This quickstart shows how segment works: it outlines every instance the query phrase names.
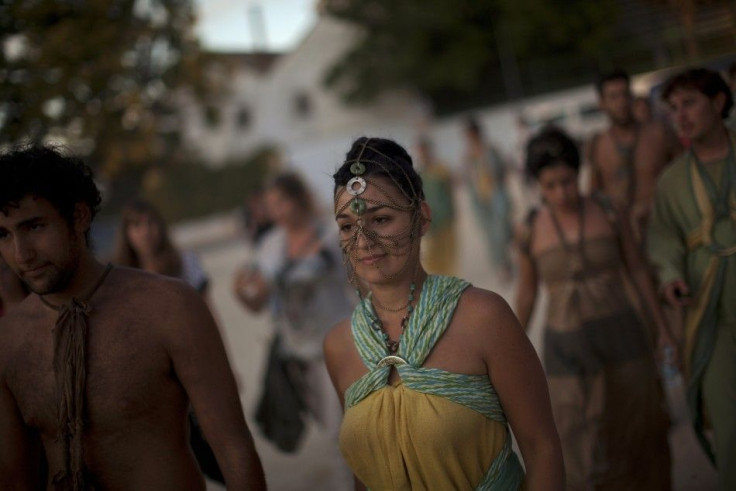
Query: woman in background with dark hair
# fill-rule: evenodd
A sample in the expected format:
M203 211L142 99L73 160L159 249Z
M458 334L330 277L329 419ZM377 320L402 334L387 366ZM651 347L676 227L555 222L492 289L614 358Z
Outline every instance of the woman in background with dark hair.
M564 483L562 456L552 417L544 375L537 356L506 302L499 296L454 277L427 275L420 261L420 238L427 232L431 217L419 177L406 150L391 140L364 137L355 141L335 177L335 215L350 280L363 299L350 318L340 323L326 336L325 356L333 383L345 409L340 438L341 448L359 483L373 489L498 489L563 490ZM516 436L526 468L526 475L512 447L509 425Z
M555 419L562 443L569 489L670 490L670 457L667 437L668 421L652 347L653 333L648 331L632 301L626 296L625 277L630 277L653 318L660 344L672 347L673 343L661 314L652 282L634 241L628 222L602 198L582 197L578 188L579 153L575 142L561 130L550 127L533 137L527 145L526 170L538 181L544 205L531 213L519 234L520 268L516 299L516 311L522 325L528 329L540 282L544 283L549 295L543 355Z
M190 251L181 251L175 247L171 240L167 224L156 207L146 200L137 198L128 202L121 211L121 217L113 259L114 264L142 269L151 272L183 279L203 295L207 293L208 279L196 255Z

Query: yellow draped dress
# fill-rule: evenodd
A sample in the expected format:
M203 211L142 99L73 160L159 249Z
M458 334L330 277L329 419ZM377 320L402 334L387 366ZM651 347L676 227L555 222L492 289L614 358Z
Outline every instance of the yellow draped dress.
M523 471L517 457L511 449L511 436L498 398L487 376L458 374L420 366L449 323L460 295L469 283L451 277L429 276L423 288L421 298L402 336L397 357L389 357L380 331L370 326L375 317L368 297L357 307L352 318L353 335L362 358L370 371L346 391L346 410L340 434L340 448L354 473L369 489L380 490L435 489L439 490L520 489L523 481ZM400 380L392 385L387 384L391 366L399 372Z

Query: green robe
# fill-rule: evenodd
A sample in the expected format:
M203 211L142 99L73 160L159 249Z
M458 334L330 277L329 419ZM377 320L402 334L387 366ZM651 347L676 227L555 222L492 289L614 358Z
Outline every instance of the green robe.
M454 220L455 216L455 212L453 199L452 176L450 172L440 163L433 163L421 174L426 201L429 205L432 213L432 221L430 225L430 231L434 232L441 229Z
M704 164L700 170L691 152L685 152L663 173L658 184L648 230L647 245L650 260L656 268L660 284L664 286L677 279L683 279L690 289L692 301L685 311L684 369L688 382L688 402L696 432L706 452L713 458L709 445L703 434L703 382L712 360L717 340L725 333L736 334L736 235L736 160L732 156L736 149L736 134L731 132L732 157ZM710 177L716 188L709 192L704 172ZM735 378L732 372L717 375L725 381ZM720 196L724 185L730 185L729 195ZM724 183L724 170L728 165L731 170ZM718 455L718 461L735 456Z

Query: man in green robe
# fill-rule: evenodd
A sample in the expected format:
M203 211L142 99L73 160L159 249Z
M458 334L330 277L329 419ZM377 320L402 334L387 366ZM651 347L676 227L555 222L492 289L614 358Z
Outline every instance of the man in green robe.
M657 186L647 240L650 259L656 268L664 297L670 304L684 308L685 324L682 352L684 373L688 381L687 398L694 427L701 443L718 470L719 489L736 490L736 134L725 126L724 120L733 105L733 97L724 80L715 72L704 69L692 69L669 79L664 88L663 97L669 106L679 131L692 144L662 175ZM713 429L714 447L710 443L703 431L706 425Z

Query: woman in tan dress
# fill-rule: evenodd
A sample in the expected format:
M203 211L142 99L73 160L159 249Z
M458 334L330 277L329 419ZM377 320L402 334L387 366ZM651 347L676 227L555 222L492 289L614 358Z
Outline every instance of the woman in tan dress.
M672 344L657 303L655 291L632 237L628 223L602 198L580 196L578 185L579 154L576 144L561 130L549 127L530 140L527 148L526 169L539 183L544 205L532 213L519 232L520 272L515 309L523 326L528 327L540 282L544 284L549 295L543 354L555 420L562 442L568 489L635 489L670 489L670 457L667 437L668 419L653 350L655 334L660 345ZM648 311L657 327L656 333L646 329L652 322L644 322L640 310ZM643 310L626 294L635 290L643 301Z

